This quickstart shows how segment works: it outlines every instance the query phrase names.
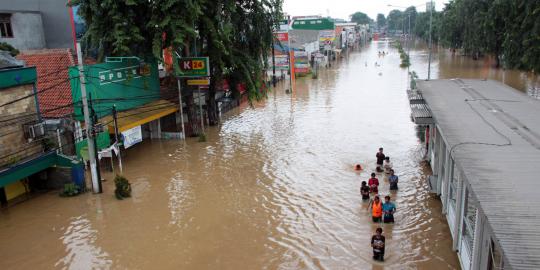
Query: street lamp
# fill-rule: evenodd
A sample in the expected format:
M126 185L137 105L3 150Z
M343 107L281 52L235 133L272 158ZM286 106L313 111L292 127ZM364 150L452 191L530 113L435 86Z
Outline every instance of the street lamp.
M430 0L430 7L429 5L430 11L430 18L429 37L429 48L428 67L428 76L427 80L430 80L431 67L432 51L432 20L433 6L433 2L434 1Z

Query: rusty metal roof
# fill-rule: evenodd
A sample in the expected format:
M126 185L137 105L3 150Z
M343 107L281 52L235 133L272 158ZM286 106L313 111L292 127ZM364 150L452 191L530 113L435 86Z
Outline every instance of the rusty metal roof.
M540 101L529 97L518 91L496 81L454 79L454 80L419 81L418 86L432 113L435 121L440 128L458 168L463 172L481 211L487 218L487 222L503 252L507 267L513 269L540 269L540 198L540 123Z

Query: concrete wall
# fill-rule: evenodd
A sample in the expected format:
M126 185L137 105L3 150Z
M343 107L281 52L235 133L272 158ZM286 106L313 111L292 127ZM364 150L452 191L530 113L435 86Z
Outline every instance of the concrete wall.
M23 125L24 123L37 120L35 98L25 98L18 102L6 106L0 107L0 120L4 121L0 127L0 168L25 158L34 153L40 152L42 148L40 141L29 142L25 139ZM5 89L0 89L0 104L2 104L30 95L34 92L32 83ZM16 152L18 154L9 155ZM16 120L10 120L16 117Z
M42 20L40 13L25 13L17 12L11 14L11 25L13 33L13 38L0 38L0 42L5 42L11 45L17 49L22 50L41 49L46 47L45 36L44 36Z
M0 12L16 12L27 11L38 12L41 14L43 25L43 30L46 42L46 48L74 48L74 42L72 36L72 32L70 15L70 11L67 5L68 0L15 0L11 1L7 0L0 0Z

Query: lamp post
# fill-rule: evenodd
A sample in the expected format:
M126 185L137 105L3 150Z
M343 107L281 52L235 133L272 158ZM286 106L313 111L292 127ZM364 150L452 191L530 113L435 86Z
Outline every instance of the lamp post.
M433 2L434 1L430 0L430 7L429 5L430 11L430 15L429 34L429 48L428 67L428 76L427 80L430 80L431 67L432 51L432 20L433 6Z

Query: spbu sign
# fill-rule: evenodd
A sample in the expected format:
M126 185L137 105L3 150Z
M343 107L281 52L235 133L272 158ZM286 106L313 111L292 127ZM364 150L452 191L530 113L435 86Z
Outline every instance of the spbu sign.
M175 72L178 77L205 77L210 76L209 63L209 57L187 57L185 58L177 58L177 61L175 65Z

